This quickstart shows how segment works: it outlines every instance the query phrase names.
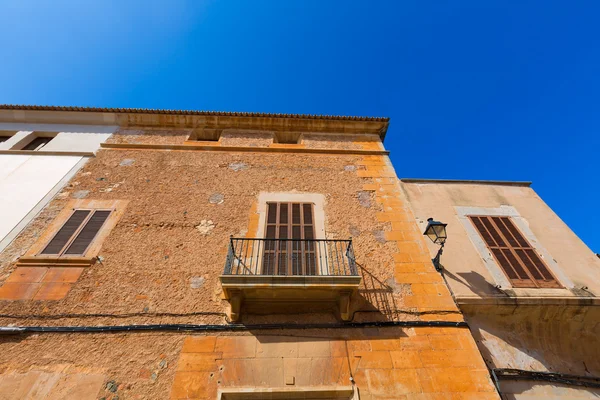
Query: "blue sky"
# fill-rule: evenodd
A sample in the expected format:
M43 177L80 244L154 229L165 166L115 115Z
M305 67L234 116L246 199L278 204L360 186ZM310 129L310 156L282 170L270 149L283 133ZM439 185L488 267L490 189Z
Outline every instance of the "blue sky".
M468 179L533 180L535 190L594 251L600 252L598 200L600 189L598 174L600 115L600 1L378 1L288 0L258 1L168 1L165 6L153 1L4 1L0 5L0 42L3 56L0 65L0 103L156 108L384 116L392 117L386 142L399 177ZM431 158L436 152L442 157L439 161Z

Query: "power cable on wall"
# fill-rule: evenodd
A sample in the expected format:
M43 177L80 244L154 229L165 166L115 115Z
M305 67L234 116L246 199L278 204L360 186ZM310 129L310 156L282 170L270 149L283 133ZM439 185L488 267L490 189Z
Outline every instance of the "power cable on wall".
M199 332L236 331L269 330L298 329L339 329L373 327L468 327L467 323L463 321L458 322L444 321L386 321L382 322L340 323L306 324L230 324L226 325L208 324L201 325L193 324L143 324L100 326L10 326L0 327L0 334L39 333L73 333L128 332L158 331Z
M500 368L492 369L494 377L499 380L515 380L542 381L556 383L571 386L576 386L592 388L600 388L600 377L595 377L557 373L516 369Z

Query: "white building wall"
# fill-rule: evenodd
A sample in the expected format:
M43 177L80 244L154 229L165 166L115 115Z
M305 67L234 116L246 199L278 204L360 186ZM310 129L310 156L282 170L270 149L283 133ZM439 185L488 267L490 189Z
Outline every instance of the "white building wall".
M0 131L11 131L15 134L8 140L0 144L0 252L4 249L39 211L57 194L68 181L85 163L89 157L81 157L82 152L95 153L103 142L110 137L117 127L89 126L5 124L0 123ZM58 133L40 152L33 151L29 154L11 154L10 150L17 150L34 138L39 131ZM58 155L50 155L45 152L54 152L65 153ZM69 155L71 151L79 154Z
M0 165L7 165L10 172L0 179L0 236L1 241L62 179L82 158L74 156L36 156L2 155Z

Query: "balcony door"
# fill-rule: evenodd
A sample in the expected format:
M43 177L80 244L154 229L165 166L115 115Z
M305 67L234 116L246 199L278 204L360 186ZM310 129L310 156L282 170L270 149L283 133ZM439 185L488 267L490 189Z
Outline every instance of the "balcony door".
M314 210L312 203L298 203L268 202L264 246L262 275L318 275L317 250L318 242L315 241Z

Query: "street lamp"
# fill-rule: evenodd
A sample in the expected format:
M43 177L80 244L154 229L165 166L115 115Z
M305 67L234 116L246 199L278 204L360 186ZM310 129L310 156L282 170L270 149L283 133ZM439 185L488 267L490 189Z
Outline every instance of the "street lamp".
M428 218L428 224L423 234L431 239L433 243L441 245L435 257L432 261L437 272L441 272L443 268L442 267L439 260L443 251L443 248L447 238L446 228L447 224L438 221L434 221L433 218Z

